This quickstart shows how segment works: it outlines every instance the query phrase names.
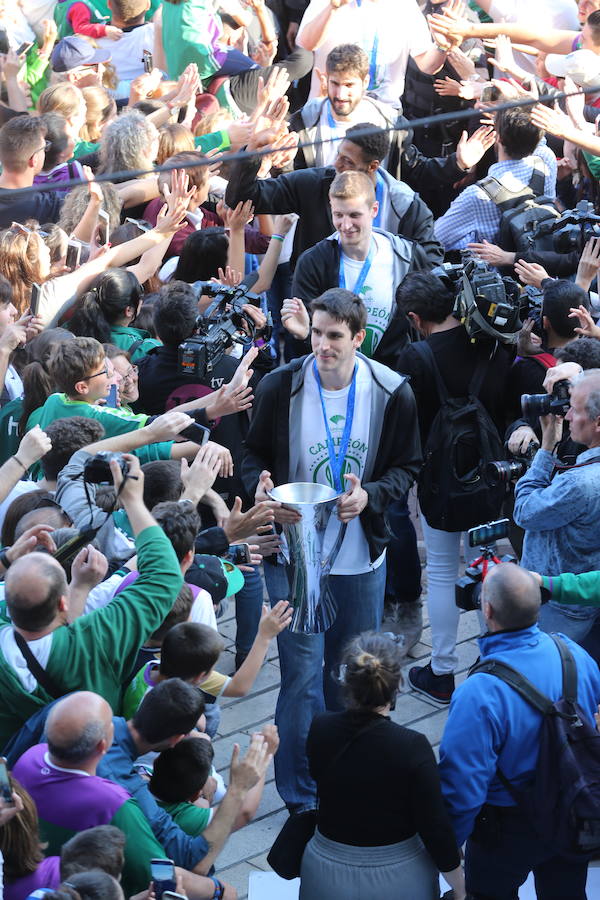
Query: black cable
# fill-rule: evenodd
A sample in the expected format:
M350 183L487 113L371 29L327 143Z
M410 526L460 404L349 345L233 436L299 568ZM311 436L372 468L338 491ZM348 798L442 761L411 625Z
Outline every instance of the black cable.
M223 154L218 160L206 157L195 163L190 163L183 166L175 164L158 166L148 170L132 170L113 173L104 173L94 176L94 181L98 183L107 182L118 183L149 175L181 169L189 169L246 159L258 158L276 152L271 147L254 151L241 150L234 153ZM483 115L487 111L470 108L465 110L436 114L412 120L407 120L407 124L399 128L393 125L386 128L375 126L354 132L355 137L367 136L383 132L390 133L402 131L408 128L413 130L435 124L452 121L453 122L471 118L479 112ZM56 184L46 183L24 188L8 189L4 195L16 200L34 193L40 193L56 190ZM543 103L546 98L527 98L495 105L488 111L492 113L509 109L531 106ZM342 134L297 144L298 150L344 140L346 135ZM553 102L563 99L597 92L597 88L583 88L575 92L554 94L551 98ZM89 184L85 178L59 182L61 190Z

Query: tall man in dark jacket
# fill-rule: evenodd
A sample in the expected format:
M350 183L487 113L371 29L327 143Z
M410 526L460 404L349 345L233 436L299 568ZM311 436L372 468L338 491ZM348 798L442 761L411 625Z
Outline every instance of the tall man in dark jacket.
M250 157L233 163L225 197L227 205L234 207L241 201L251 199L257 213L281 214L294 212L299 215L291 260L293 265L302 252L328 236L334 231L328 197L331 184L337 173L351 170L365 172L373 182L380 205L376 226L420 244L424 250L432 268L443 261L443 250L433 234L433 215L417 194L403 182L397 180L380 166L389 154L390 144L389 134L382 130L365 136L362 132L374 129L370 123L361 123L348 130L345 139L341 141L334 166L293 171L275 178L256 180L262 157ZM254 149L250 143L248 149Z
M325 634L290 633L279 637L281 688L275 716L281 739L276 768L277 789L290 810L314 808L317 790L309 772L305 752L306 737L313 716L325 709L340 709L339 688L334 679L341 652L348 640L364 630L378 629L382 620L385 580L385 550L389 537L385 514L389 502L404 496L416 477L421 458L415 402L407 379L357 352L365 336L366 310L361 300L346 289L334 288L313 301L311 337L313 353L265 376L257 390L253 416L246 442L243 476L248 492L260 498L274 486L292 482L311 482L329 485L339 492L337 515L348 526L327 586L337 605L337 619ZM288 598L289 588L284 566L266 564L265 575L271 603ZM279 521L296 521L299 513L282 507L275 512Z

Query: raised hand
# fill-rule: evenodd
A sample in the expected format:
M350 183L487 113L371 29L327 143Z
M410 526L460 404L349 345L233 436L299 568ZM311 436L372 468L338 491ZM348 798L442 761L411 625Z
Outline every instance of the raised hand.
M574 318L578 320L579 326L574 329L578 335L588 337L600 338L600 327L596 325L588 309L581 304L579 307L570 309L569 318Z
M478 163L487 151L494 145L496 138L496 134L492 126L481 126L469 137L466 131L463 131L456 150L457 161L460 168L465 170L469 169Z
M534 263L529 263L522 260L516 260L514 267L514 271L524 285L530 285L540 289L544 280L550 277L545 269L541 265Z
M281 309L281 320L285 329L296 338L300 340L306 340L310 333L310 321L309 314L302 300L296 298L284 299Z
M262 608L261 618L258 629L260 635L269 640L275 637L290 624L293 614L293 610L288 601L279 601L271 610L265 603Z

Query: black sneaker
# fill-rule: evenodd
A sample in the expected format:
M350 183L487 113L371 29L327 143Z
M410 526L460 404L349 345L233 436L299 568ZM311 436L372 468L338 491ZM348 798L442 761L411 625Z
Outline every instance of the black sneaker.
M450 703L451 698L455 688L455 680L453 674L436 675L432 672L431 663L424 666L417 666L413 667L409 670L408 679L411 686L414 690L428 697L438 703L446 705Z

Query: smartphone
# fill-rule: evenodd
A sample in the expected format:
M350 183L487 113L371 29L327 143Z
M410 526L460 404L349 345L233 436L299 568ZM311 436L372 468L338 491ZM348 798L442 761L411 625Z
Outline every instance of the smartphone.
M104 209L100 209L98 213L98 218L101 223L103 223L104 229L104 246L108 246L110 231L110 219L108 213Z
M32 283L31 290L31 297L29 306L30 308L31 315L36 316L38 315L41 292L41 286L36 283Z
M10 45L6 29L3 26L0 30L0 54L8 54L10 51Z
M17 57L27 53L33 46L33 42L29 42L25 41L19 47L16 51Z
M111 384L109 390L109 392L106 398L105 402L105 406L111 408L117 408L118 404L117 395L117 384Z
M494 521L468 530L469 546L473 548L479 546L491 544L500 539L508 537L509 518Z
M235 565L247 565L251 564L251 553L249 543L241 543L232 545L231 544L224 558L226 559Z
M72 270L74 270L80 265L81 245L78 241L73 240L69 240L67 249L66 260L66 266Z
M174 892L176 887L176 875L173 860L169 859L151 859L151 879L153 884L156 900L161 900L164 892Z
M12 795L13 793L8 773L7 762L4 757L0 757L0 796L5 805L14 807L15 803Z
M154 67L153 64L153 56L151 52L147 50L144 50L142 60L145 73L151 73Z
M133 225L140 231L140 235L146 233L153 228L148 222L127 217L125 220L124 224L128 224Z
M179 433L180 437L193 442L202 446L207 442L210 436L210 429L197 423L193 423Z
M492 85L487 85L482 89L481 100L483 102L495 102L499 100L500 94L499 90L496 86Z

